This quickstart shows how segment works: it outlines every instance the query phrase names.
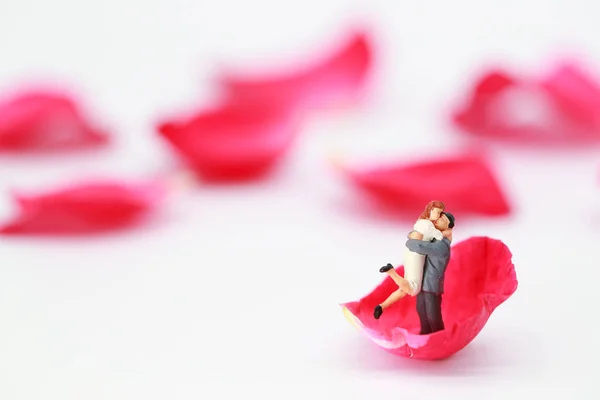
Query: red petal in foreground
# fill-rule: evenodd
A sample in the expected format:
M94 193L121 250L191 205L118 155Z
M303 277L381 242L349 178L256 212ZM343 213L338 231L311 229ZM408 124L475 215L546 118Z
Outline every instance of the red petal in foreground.
M286 152L294 139L297 129L297 120L292 114L275 105L258 105L234 103L229 103L211 110L202 111L191 117L162 123L157 128L158 132L175 150L189 167L204 179L210 181L246 180L260 177L267 173Z
M222 79L222 84L230 97L242 102L280 104L295 106L299 104L315 107L327 106L339 103L345 103L360 96L365 88L372 65L373 52L368 35L363 32L355 32L350 38L339 50L313 66L299 71L282 72L274 76L259 78L243 77L225 73Z
M389 352L399 356L430 360L447 358L467 346L483 328L494 310L515 292L518 284L510 250L502 241L484 237L473 237L452 247L451 260L446 273L442 309L445 326L445 330L426 335L419 335L420 324L416 308L416 297L406 297L389 307L377 321L373 316L373 309L398 288L389 276L370 293L358 301L342 304L344 312L349 321L374 342ZM398 267L397 272L403 276L403 267Z
M0 103L0 151L10 152L39 151L72 149L102 145L108 142L108 135L92 126L85 119L74 100L66 94L47 91L32 91L22 93Z
M453 123L463 131L482 137L537 144L576 144L600 141L600 113L598 109L600 102L600 87L578 67L573 64L562 63L552 70L550 74L538 80L517 78L503 71L492 71L484 75L475 85L467 104L453 114Z
M416 216L431 199L442 199L450 211L458 217L462 214L502 215L510 213L509 204L491 168L482 157L469 154L413 164L385 166L367 169L356 169L341 167L348 175L353 185L378 204L391 211L397 211L403 214Z
M101 232L126 227L139 221L155 208L156 204L165 196L168 187L164 182L156 181L138 184L131 184L113 181L101 181L75 185L40 194L15 194L15 200L20 209L20 214L12 221L0 227L0 234L10 235L29 234L79 234Z

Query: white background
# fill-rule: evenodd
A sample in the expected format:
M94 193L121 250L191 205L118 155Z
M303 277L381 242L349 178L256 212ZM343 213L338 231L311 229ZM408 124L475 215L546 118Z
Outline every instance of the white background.
M0 88L6 91L35 77L68 83L81 93L92 111L118 135L118 147L100 154L26 159L4 156L0 160L0 190L47 185L92 175L134 177L169 167L170 154L151 129L162 115L211 99L210 77L219 65L269 66L295 58L306 59L335 44L350 23L363 20L374 26L382 65L372 104L352 115L314 116L279 172L265 183L230 187L198 187L175 198L153 226L105 237L72 240L0 238L0 399L288 399L349 399L416 398L499 399L556 396L577 399L597 398L598 317L600 211L598 178L600 148L577 152L495 148L495 160L516 212L510 218L457 221L455 243L472 235L487 235L505 240L513 252L520 285L514 296L498 308L482 332L466 349L446 361L432 363L396 358L369 342L344 319L337 303L360 298L379 282L378 267L388 262L400 262L402 244L409 225L370 217L347 205L355 195L328 167L326 156L335 147L351 159L404 160L418 149L436 153L450 150L460 144L446 123L447 109L481 67L502 61L519 72L535 74L558 54L582 54L591 68L600 66L598 1L341 1L136 1L4 0L0 6ZM11 211L7 194L0 201L3 217Z

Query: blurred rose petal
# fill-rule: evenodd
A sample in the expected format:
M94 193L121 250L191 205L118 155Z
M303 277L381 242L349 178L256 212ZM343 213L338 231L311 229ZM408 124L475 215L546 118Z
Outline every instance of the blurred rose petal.
M252 179L261 177L271 170L287 151L296 135L297 127L297 118L278 105L265 105L243 104L231 102L216 108L199 112L194 115L162 123L157 128L159 133L181 157L187 166L207 181L223 181Z
M289 71L262 77L245 77L225 72L221 82L230 97L240 102L278 104L294 107L300 105L311 107L325 107L353 101L363 93L373 61L373 51L369 36L363 32L357 32L352 34L349 40L335 52L311 67L295 71Z
M550 72L550 74L542 79L540 84L547 90L554 100L561 112L578 124L591 130L595 130L592 134L595 138L600 138L600 85L577 64L565 62L560 64Z
M47 91L27 91L5 100L0 103L0 152L48 151L57 149L66 150L103 145L108 142L107 134L91 125L84 117L75 100L68 95L63 93Z
M339 165L340 169L345 172L355 187L377 203L392 211L397 211L409 215L418 215L431 199L441 199L454 214L478 214L494 216L504 215L510 212L509 203L488 163L481 156L465 154L416 163L379 166L368 168L355 168Z
M168 185L161 181L153 181L132 184L115 181L97 181L78 184L43 193L31 194L15 193L14 198L21 212L12 221L0 227L0 233L5 235L38 234L81 234L99 232L127 227L137 222L154 210L157 204L167 193Z
M597 84L584 74L580 68L573 64L560 63L548 75L539 79L531 79L516 77L504 71L495 70L489 72L477 81L466 105L458 109L453 115L453 123L463 131L481 137L525 143L546 144L577 144L600 141L600 121L597 110L600 103L600 91Z
M475 85L472 91L472 94L466 106L454 115L454 121L461 127L469 131L477 131L476 133L484 135L488 134L489 126L487 115L490 108L493 107L493 103L498 94L511 87L515 87L516 83L513 77L501 71L491 71L482 77Z
M406 297L386 309L379 320L374 319L373 314L374 307L384 301L398 287L389 276L370 293L358 301L342 304L345 316L372 341L389 352L399 356L430 360L447 358L467 346L482 330L494 310L516 291L518 284L510 250L502 241L484 237L474 237L452 246L451 260L445 276L445 291L442 302L442 312L445 326L445 330L426 335L419 335L420 325L416 307L416 297ZM397 272L403 276L403 267L398 267Z

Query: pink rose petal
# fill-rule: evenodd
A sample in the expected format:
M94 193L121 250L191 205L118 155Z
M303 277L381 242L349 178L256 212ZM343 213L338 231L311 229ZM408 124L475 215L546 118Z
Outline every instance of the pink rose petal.
M575 122L588 129L595 132L594 136L599 135L600 125L600 86L592 77L577 64L564 62L560 64L555 68L546 76L541 79L540 85L547 90L554 100L561 112Z
M189 168L208 181L250 180L265 176L284 156L296 135L298 128L298 120L293 114L276 105L237 103L230 102L209 110L202 110L191 116L161 123L157 128L159 133L171 146Z
M493 70L483 75L475 84L468 101L454 112L452 119L453 123L464 132L483 138L500 140L526 144L551 145L582 144L600 141L600 118L597 110L600 103L600 87L575 64L569 63L560 63L548 74L538 79L532 79L514 76L505 71Z
M106 133L93 126L83 116L75 99L64 93L49 91L27 91L0 102L0 152L14 152L62 150L72 150L87 147L101 146L107 143L109 139Z
M441 307L446 329L427 335L419 335L420 324L416 308L416 297L405 297L385 310L380 319L376 320L373 316L374 307L382 302L399 287L388 276L371 292L359 300L341 305L347 319L373 342L389 352L399 356L430 360L447 358L467 346L482 330L495 309L505 301L516 291L518 284L510 250L502 241L485 237L474 237L452 246L451 260L445 276L445 290ZM398 274L403 275L403 267L397 267Z
M506 215L511 211L509 203L490 165L482 156L465 153L416 163L375 166L367 168L339 166L356 190L388 211L408 215L417 215L421 213L423 205L434 199L443 199L448 208L458 217L462 214L474 214L494 216Z
M116 181L90 181L64 187L55 190L32 194L14 193L14 199L20 210L20 214L15 216L13 220L0 226L0 234L9 235L17 235L40 234L49 235L93 233L124 228L138 222L152 212L167 193L167 183L160 181L153 181L134 184Z
M311 67L295 71L282 71L278 73L262 77L245 77L236 75L232 73L224 73L221 83L230 97L239 102L277 104L289 107L295 107L299 105L310 107L319 107L353 100L363 92L373 63L373 52L368 33L357 31L350 35L349 40L333 53Z

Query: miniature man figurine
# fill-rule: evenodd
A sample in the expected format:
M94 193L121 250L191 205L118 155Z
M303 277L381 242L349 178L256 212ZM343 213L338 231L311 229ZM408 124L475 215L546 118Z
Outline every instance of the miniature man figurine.
M449 263L451 252L452 230L455 224L455 219L453 215L444 211L435 223L436 228L442 231L444 237L441 241L435 239L430 242L411 238L412 232L409 235L406 245L410 250L426 256L423 273L422 289L417 296L417 311L420 319L421 327L420 335L430 334L444 329L444 325L441 310L442 296L444 292L444 278L447 267Z

